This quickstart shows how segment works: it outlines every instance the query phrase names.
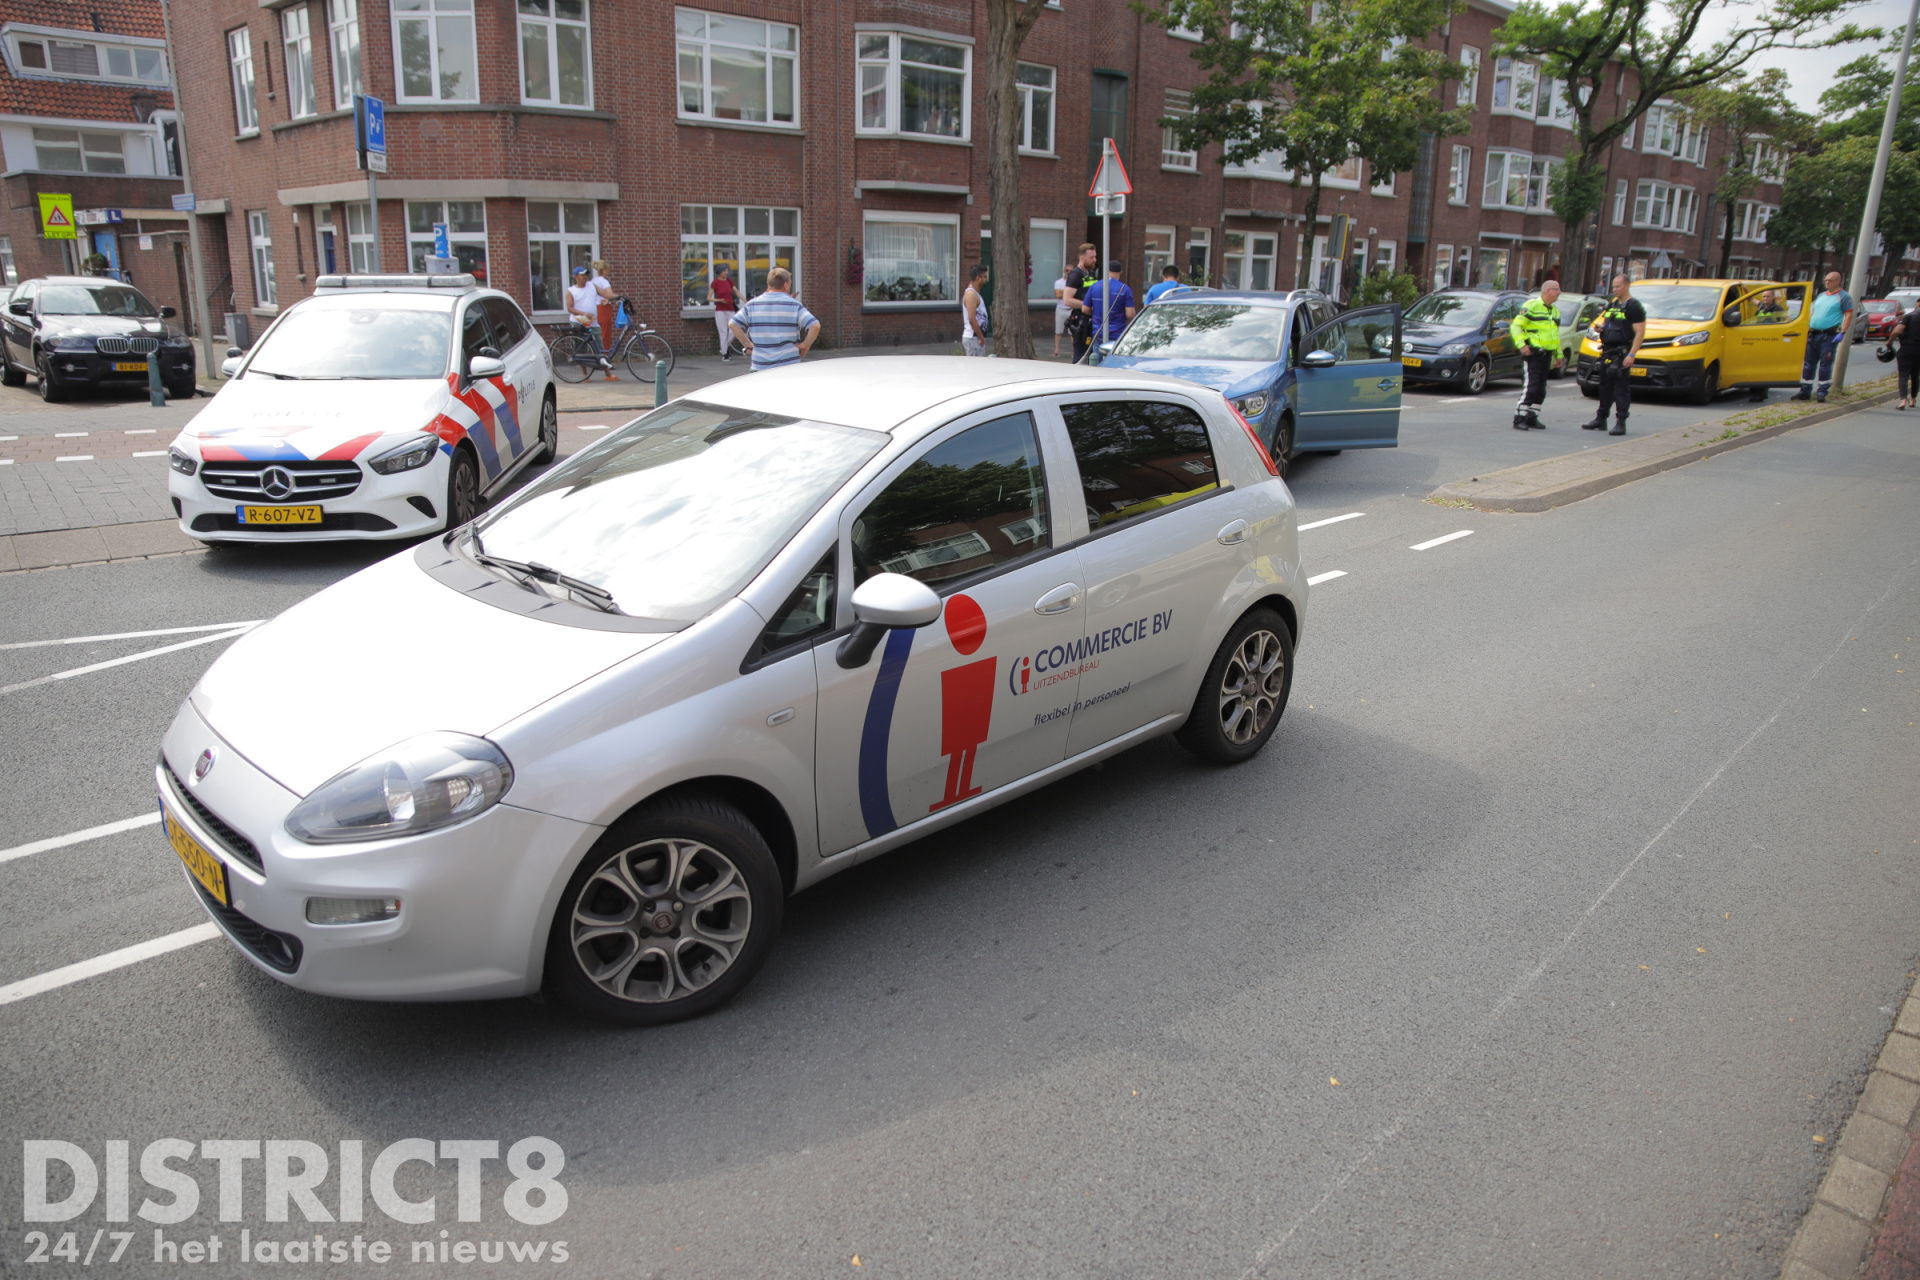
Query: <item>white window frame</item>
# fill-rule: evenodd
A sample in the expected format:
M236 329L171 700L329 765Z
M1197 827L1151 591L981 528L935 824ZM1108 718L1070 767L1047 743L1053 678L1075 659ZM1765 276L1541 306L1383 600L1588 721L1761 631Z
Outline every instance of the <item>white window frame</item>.
M365 92L362 45L358 11L359 0L327 0L329 31L329 41L335 110L352 109L354 96Z
M1371 195L1389 198L1396 196L1396 174L1389 172L1383 180L1376 180L1369 189ZM1378 177L1373 165L1369 162L1367 168L1369 177Z
M1372 271L1390 276L1395 272L1397 265L1397 241L1381 239L1376 241L1374 247Z
M1550 179L1552 173L1563 161L1516 150L1495 148L1486 153L1481 207L1504 209L1533 214L1551 213ZM1516 181L1520 183L1521 200L1517 203L1511 199ZM1499 199L1488 198L1497 176L1499 183Z
M895 136L961 143L971 143L972 45L961 42L934 38L914 32L856 29L854 33L856 48L854 126L856 134L867 136ZM911 132L902 127L902 41L939 46L957 50L961 56L960 128L957 134ZM876 126L866 125L862 100L871 90L865 86L866 68L883 68L881 89L884 94L883 122ZM863 53L861 48L868 40L886 40L886 53L879 56ZM938 68L951 74L953 68Z
M225 32L236 119L236 134L243 137L257 135L260 130L256 80L252 57L250 28L244 25Z
M448 237L450 254L456 258L459 245L480 246L488 266L488 274L491 279L492 265L488 236L488 223L485 199L472 199L456 201L428 200L406 200L404 209L407 272L425 269L413 267L415 249L424 246L422 257L431 256L434 245L434 233L413 230L413 211L419 207L430 206L438 209L438 215L430 218L429 222L446 222L449 227ZM479 205L481 212L481 231L457 231L452 228L448 204L456 203Z
M1063 219L1030 218L1029 257L1033 258L1032 247L1036 234L1058 235L1060 247L1060 269L1052 274L1042 271L1036 262L1028 288L1028 301L1054 305L1057 301L1053 294L1053 280L1064 277L1071 248L1068 238L1068 223Z
M45 172L126 175L128 171L126 164L125 135L119 132L53 128L34 126L31 131L35 152L35 168ZM64 151L71 150L77 161L74 167L50 165L45 162L45 152L55 148Z
M1448 204L1463 206L1468 204L1471 179L1472 147L1454 144L1449 179Z
M529 270L529 316L557 319L565 316L565 291L571 282L571 272L576 265L588 265L601 257L599 234L602 225L597 201L529 198L526 202L528 266ZM550 300L557 300L557 306L541 307L532 294L532 251L536 243L552 246L561 275L549 282ZM534 205L552 205L557 231L533 230L533 209ZM583 232L575 229L583 209L592 224L591 231Z
M1020 154L1051 157L1055 155L1055 139L1057 130L1058 80L1056 68L1039 64L1017 63L1016 68L1016 91L1020 100L1019 150ZM1047 110L1045 139L1034 136L1034 102L1039 96L1044 96ZM1035 79L1032 83L1021 82L1018 78L1022 72ZM1044 85L1038 82L1036 73L1043 72L1046 77Z
M702 203L676 206L681 222L681 260L683 264L686 244L705 244L709 285L716 256L711 249L717 241L733 249L732 257L721 259L731 264L740 302L752 297L748 275L748 248L754 244L767 247L769 268L776 264L781 249L787 249L793 281L790 290L796 297L802 296L802 211L798 207L766 205L737 206L729 204L713 205ZM705 300L704 288L697 303L685 300L685 273L682 265L682 314L711 314L713 309ZM714 216L716 210L732 212L733 232L715 231L718 221ZM706 230L688 230L688 212L701 209ZM767 230L763 233L749 230L750 214L765 213ZM792 233L781 232L782 214L791 216ZM955 274L960 271L956 230Z
M1471 46L1462 46L1458 60L1466 72L1456 86L1456 106L1476 106L1482 59L1481 50Z
M1633 225L1637 228L1673 231L1684 235L1695 231L1700 201L1697 189L1655 179L1641 179L1636 186Z
M277 308L277 291L272 250L271 226L268 211L261 209L246 212L256 307L263 309Z
M1361 157L1354 156L1343 162L1338 166L1327 171L1322 177L1322 189L1360 190L1363 178Z
M280 13L281 39L287 94L287 102L290 119L300 119L317 115L319 110L316 90L309 6L303 2L289 6Z
M1204 283L1211 280L1211 228L1192 227L1186 243L1187 251L1187 264L1185 269L1188 279L1193 276L1196 270ZM1197 249L1200 262L1196 269L1195 260Z
M1630 186L1628 179L1622 178L1617 180L1614 197L1612 220L1614 226L1624 225L1626 220L1626 209Z
M477 21L474 0L397 0L390 7L390 35L392 40L395 101L403 103L437 103L442 102L475 103L479 102ZM443 72L440 55L446 42L441 38L442 23L465 24L473 83L465 96L445 96L440 91ZM428 32L430 57L428 73L433 89L428 95L411 95L406 92L401 52L403 25L424 24ZM409 3L416 7L402 9L401 3Z
M1229 229L1224 234L1223 261L1223 287L1256 292L1274 292L1278 286L1278 234L1272 233ZM1253 284L1255 266L1263 262L1267 265L1268 285L1263 290ZM1240 282L1234 283L1229 280L1229 275L1237 275Z
M165 41L131 37L116 37L103 40L95 32L8 22L0 27L5 36L5 50L9 71L24 78L163 85L168 83ZM86 46L92 49L95 70L53 69L56 42L70 51ZM38 46L34 54L23 53L22 45ZM27 58L37 56L40 65L29 65Z
M1170 171L1197 172L1197 151L1183 149L1175 130L1168 126L1163 126L1162 135L1161 167ZM1168 87L1164 90L1163 115L1168 118L1188 117L1194 114L1190 90Z
M559 0L538 0L548 6L546 15L529 14L516 3L516 41L521 102L525 105L537 105L569 110L592 110L594 93L590 0L579 0L581 16L578 20L559 15ZM559 38L563 29L577 30L581 43L584 86L584 98L580 103L561 100ZM533 97L528 92L527 69L527 33L530 27L544 30L547 61L546 73L552 94L544 98Z
M957 303L966 282L960 276L964 269L961 263L960 220L957 215L869 210L863 213L861 244L864 257L867 244L867 228L876 223L901 223L915 225L952 226L954 239L953 298L923 301L870 300L866 298L866 281L862 281L862 304L864 309L952 309Z
M1144 227L1144 272L1140 294L1144 298L1145 291L1159 283L1161 268L1173 264L1174 247L1177 240L1177 228L1172 226L1151 226ZM1155 247L1156 239L1165 248Z
M746 19L767 28L766 44L757 47L711 37L712 24L734 16L681 6L675 10L676 44L676 102L679 116L684 119L780 129L800 128L800 28L792 24ZM767 120L755 121L715 114L712 71L714 48L751 50L765 57ZM780 106L775 100L776 62L786 61L792 98L786 105L787 119L778 118ZM687 105L690 59L698 61L698 109ZM700 26L697 35L690 26L694 21Z
M379 272L379 264L373 260L375 236L368 202L348 202L345 207L347 255L348 266L351 272L372 274Z
M1453 245L1442 244L1435 247L1433 263L1430 275L1430 287L1436 290L1450 287L1454 253Z

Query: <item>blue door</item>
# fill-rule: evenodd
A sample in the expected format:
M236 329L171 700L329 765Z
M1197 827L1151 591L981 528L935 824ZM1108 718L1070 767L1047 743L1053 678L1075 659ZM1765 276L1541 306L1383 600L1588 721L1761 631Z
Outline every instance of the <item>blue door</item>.
M1295 370L1297 393L1297 449L1316 450L1397 446L1402 378L1399 307L1390 305L1347 312L1310 334L1303 345L1300 367ZM1334 356L1334 364L1312 368L1304 358L1318 351Z

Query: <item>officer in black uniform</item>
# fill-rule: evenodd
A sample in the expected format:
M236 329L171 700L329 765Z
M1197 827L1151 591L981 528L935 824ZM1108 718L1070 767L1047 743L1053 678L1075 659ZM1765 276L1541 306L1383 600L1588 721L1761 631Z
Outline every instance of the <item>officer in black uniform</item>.
M1631 404L1631 369L1645 336L1646 314L1643 305L1630 296L1630 281L1625 274L1613 277L1611 298L1595 322L1601 354L1599 368L1599 401L1593 421L1582 424L1584 429L1597 430L1606 429L1608 407L1613 406L1615 419L1609 435L1624 435Z
M1066 300L1073 309L1069 316L1067 327L1072 343L1072 362L1084 363L1091 343L1095 320L1083 301L1091 286L1098 282L1098 248L1090 243L1084 243L1079 246L1079 256L1077 262L1065 272Z

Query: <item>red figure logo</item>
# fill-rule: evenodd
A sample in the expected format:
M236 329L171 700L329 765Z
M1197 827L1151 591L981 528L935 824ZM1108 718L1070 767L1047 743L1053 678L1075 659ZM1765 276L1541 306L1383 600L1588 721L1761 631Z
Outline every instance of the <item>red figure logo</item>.
M971 773L978 748L988 737L998 658L991 657L944 670L941 674L942 719L941 724L941 752L950 760L944 796L928 810L933 812L979 793L982 788L972 785ZM955 595L948 600L943 619L954 649L963 656L974 654L983 644L988 626L981 607L967 595Z

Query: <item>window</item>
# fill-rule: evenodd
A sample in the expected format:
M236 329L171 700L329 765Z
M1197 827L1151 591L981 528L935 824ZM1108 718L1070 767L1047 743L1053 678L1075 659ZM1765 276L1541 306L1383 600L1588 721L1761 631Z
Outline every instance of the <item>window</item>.
M934 586L1050 547L1046 482L1037 432L1031 415L1022 411L975 426L928 450L877 495L852 525L852 558L856 583L881 572L900 573Z
M1227 164L1224 171L1231 176L1247 175L1291 180L1293 173L1286 165L1283 152L1277 149L1262 153L1249 160ZM1250 110L1256 117L1267 109L1268 104L1258 101L1247 103Z
M1028 300L1051 303L1055 301L1053 294L1054 280L1064 278L1067 246L1067 230L1065 221L1035 219L1030 222L1029 256L1031 261L1031 272L1028 288Z
M1471 162L1471 147L1455 145L1452 150L1452 159L1449 178L1448 200L1450 204L1463 205L1468 202Z
M1368 261L1368 242L1363 238L1354 238L1349 246L1348 277L1353 288L1366 278Z
M19 70L45 77L144 82L163 85L168 81L161 43L133 45L108 44L84 37L85 33L75 32L72 40L38 33L16 32L10 36L14 64Z
M765 291L768 272L777 265L793 273L792 293L800 296L799 210L782 208L685 205L680 207L682 259L683 307L708 308L707 294L714 269L725 266L746 299Z
M1144 516L1179 501L1217 488L1217 471L1206 427L1196 412L1184 406L1138 399L1064 405L1061 410L1081 475L1084 499L1094 530Z
M487 244L484 201L407 201L408 271L424 274L426 257L433 254L435 246L434 224L446 224L451 254L457 259L459 271L473 273L483 284L487 276Z
M379 268L373 256L374 232L369 205L365 203L349 203L345 207L350 270L357 273L375 273Z
M565 312L565 290L576 267L589 266L598 256L596 203L528 200L526 206L531 304L535 312ZM704 286L700 295L704 303Z
M856 130L860 132L897 133L963 139L969 138L970 48L897 33L856 32L859 105Z
M236 132L243 136L259 133L259 123L255 92L255 81L249 29L243 27L227 32L227 41L236 116Z
M392 11L399 101L478 102L477 61L472 0L393 0Z
M1481 50L1470 46L1462 46L1459 59L1465 73L1457 86L1456 105L1461 106L1476 105L1481 62Z
M1695 190L1653 180L1640 180L1636 187L1633 220L1635 226L1689 233L1693 231L1698 209L1698 195Z
M1615 226L1624 225L1627 198L1629 185L1628 180L1623 178L1618 180L1615 187L1612 221Z
M1054 106L1055 72L1052 68L1021 63L1016 65L1016 88L1020 98L1021 118L1019 145L1021 150L1041 154L1052 154L1054 147Z
M591 107L590 60L586 0L518 0L518 22L523 103L578 107Z
M1187 148L1171 125L1163 125L1163 147L1161 161L1163 167L1187 171L1197 171L1197 152ZM1170 119L1183 119L1193 114L1191 95L1189 91L1169 88L1165 91L1164 104L1165 116Z
M1224 238L1225 252L1223 287L1227 289L1244 289L1270 292L1274 287L1274 272L1277 236L1227 231Z
M958 218L907 214L901 215L868 213L864 225L864 301L868 303L949 302L957 298Z
M33 131L37 169L77 173L122 174L126 173L123 134L42 128L35 127Z
M682 117L786 126L797 126L797 88L798 27L682 9L676 11L679 75L679 113Z
M343 110L352 108L354 95L364 93L360 31L357 10L358 0L328 0L331 57L335 109Z
M1547 157L1532 157L1523 153L1489 150L1483 184L1483 207L1506 208L1535 213L1551 211L1549 184L1551 174L1563 161Z
M1210 228L1191 228L1188 243L1188 278L1203 285L1210 280L1210 255L1211 233Z
M318 108L315 90L309 7L302 2L283 10L281 18L289 113L291 118L297 119L318 114Z
M1397 256L1397 246L1395 241L1382 240L1375 243L1374 270L1376 274L1391 275L1395 271Z
M1438 245L1434 251L1431 287L1436 290L1448 287L1451 281L1454 251L1452 245Z
M1496 59L1495 68L1492 108L1494 112L1533 117L1536 113L1539 96L1539 68L1535 65L1503 57Z
M1309 344L1312 349L1328 351L1334 355L1338 364L1368 363L1393 359L1398 355L1393 350L1393 325L1390 312L1383 308L1372 308L1340 316L1333 324L1318 330L1310 336Z
M1478 252L1478 260L1474 284L1480 288L1506 289L1510 251L1505 249L1481 248Z
M11 245L10 237L0 236L0 284L11 286L19 283L18 272Z
M1762 181L1776 184L1784 181L1786 166L1785 153L1777 146L1765 143L1753 143L1751 169Z
M1370 175L1376 179L1370 189L1373 195L1385 197L1392 197L1395 193L1396 175L1390 172L1383 177L1369 165Z
M1734 235L1736 239L1763 243L1766 238L1766 227L1772 216L1778 212L1778 207L1751 201L1742 201L1737 205Z
M263 308L277 306L277 289L275 281L270 224L266 210L256 210L246 213L250 239L255 304Z
M809 572L763 631L748 661L753 662L833 630L836 591L838 547L829 550Z
M517 305L509 299L495 296L485 299L484 304L493 323L502 352L518 344L532 331L532 327Z
M1145 270L1141 280L1140 296L1144 296L1145 290L1160 282L1160 271L1172 262L1175 231L1172 227L1160 227L1150 226L1145 229Z

